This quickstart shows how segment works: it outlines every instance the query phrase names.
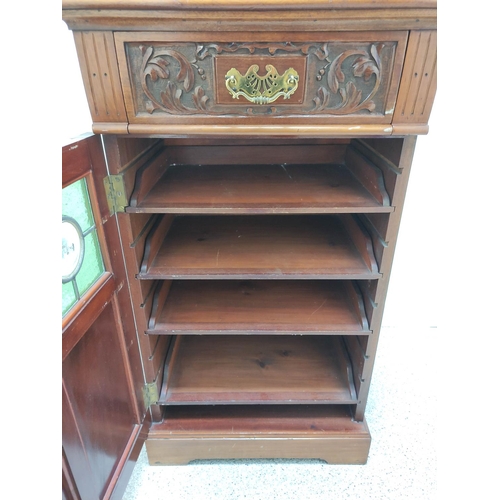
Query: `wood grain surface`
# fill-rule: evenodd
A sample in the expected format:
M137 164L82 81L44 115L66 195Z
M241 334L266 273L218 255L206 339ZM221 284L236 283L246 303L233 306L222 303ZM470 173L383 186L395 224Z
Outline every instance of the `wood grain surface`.
M360 240L369 247L370 242L354 221L346 228L338 216L320 216L205 216L177 216L154 258L150 255L150 265L143 265L139 277L143 279L176 279L180 278L201 279L259 279L268 278L369 279L379 277L374 260L370 266L366 262L367 248L356 248ZM157 241L156 234L152 234L152 240ZM349 222L351 216L346 216Z
M226 405L222 406L167 406L164 420L152 426L146 444L150 465L173 465L186 464L195 459L229 459L235 457L236 449L238 458L245 459L285 458L292 459L308 458L324 460L332 464L366 464L371 438L366 423L353 421L349 406L337 405L241 405Z
M370 332L361 299L351 282L335 281L306 281L261 280L255 281L225 280L220 281L206 280L198 281L181 280L174 281L169 289L170 281L157 294L169 293L164 307L159 313L153 328L147 332L151 334L272 334L276 333L287 334L294 333L357 334Z
M190 336L176 336L165 371L160 404L239 404L258 403L262 404L325 403L347 404L357 402L352 377L352 372L345 346L340 336L214 336L194 335Z
M370 193L347 167L340 165L271 165L216 165L207 167L202 165L170 166L161 179L137 206L128 208L127 212L170 213L297 213L389 212L393 210L388 201L383 203L385 190L382 182L372 188Z

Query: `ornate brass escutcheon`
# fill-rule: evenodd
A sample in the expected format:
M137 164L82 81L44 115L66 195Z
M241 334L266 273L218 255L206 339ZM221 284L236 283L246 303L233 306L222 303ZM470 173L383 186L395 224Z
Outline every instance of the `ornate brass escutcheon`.
M233 98L239 99L239 96L243 96L249 101L256 104L267 104L272 103L282 96L288 100L298 87L299 77L298 73L292 68L287 69L281 76L273 65L266 65L267 74L263 76L258 76L259 66L255 64L251 65L244 76L236 68L232 68L225 74L225 82L226 86Z

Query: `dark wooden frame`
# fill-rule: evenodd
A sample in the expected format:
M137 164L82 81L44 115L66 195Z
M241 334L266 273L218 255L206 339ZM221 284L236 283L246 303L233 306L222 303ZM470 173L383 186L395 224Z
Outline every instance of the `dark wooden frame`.
M186 463L195 458L322 458L332 463L364 463L368 456L370 436L364 417L404 199L417 135L426 133L436 86L436 5L434 0L384 0L375 4L364 0L284 1L170 0L63 0L64 17L74 34L95 133L102 133L109 173L121 179L128 206L115 216L105 211L103 227L112 238L114 275L127 313L122 318L129 354L142 362L142 373L130 373L129 380L142 380L159 394L149 407L152 422L146 444L152 464ZM214 80L199 63L211 50L237 64L239 58L271 63L275 53L284 50L297 57L314 57L308 44L327 44L337 41L372 43L372 48L349 47L357 57L354 79L364 75L367 83L381 67L377 61L384 43L396 43L393 64L385 67L385 98L363 109L354 107L345 116L298 111L299 102L279 102L265 112L240 106L219 115L212 113L206 96L223 92L221 74ZM170 393L172 380L182 380L183 370L202 377L191 361L200 357L196 346L212 340L221 366L229 366L231 356L222 356L224 339L247 345L270 341L272 334L285 346L297 332L320 345L332 336L352 379L350 398L315 400L313 376L308 398L301 400L282 389L267 388L261 395L246 398L233 388L233 399L207 389L208 397L189 397L180 383L177 400ZM358 105L361 98L346 81L344 70L325 57L324 74L311 75L309 62L301 70L301 80L318 92L318 103L329 92ZM138 116L135 105L145 98L132 73L138 68L152 81L165 80L164 93L150 101ZM153 56L155 44L163 44L155 71L136 61ZM305 320L323 307L332 317L315 327ZM295 329L283 321L266 320L288 308L293 310ZM331 279L342 299L331 299L326 290ZM201 42L196 57L190 60L188 43ZM355 255L365 265L362 270L346 264ZM230 379L238 370L237 361L221 375ZM127 48L129 42L140 49L133 63ZM73 487L72 471L64 467L68 491ZM320 435L307 422L319 422L325 431ZM95 184L96 195L105 201L101 185ZM235 295L256 294L246 303ZM341 326L341 309L351 314ZM324 255L344 255L332 263ZM310 294L311 301L300 301L301 292ZM263 322L247 320L253 315L261 317ZM195 352L181 350L188 343ZM285 298L273 301L272 293ZM217 386L216 376L207 379ZM328 186L338 193L330 196Z

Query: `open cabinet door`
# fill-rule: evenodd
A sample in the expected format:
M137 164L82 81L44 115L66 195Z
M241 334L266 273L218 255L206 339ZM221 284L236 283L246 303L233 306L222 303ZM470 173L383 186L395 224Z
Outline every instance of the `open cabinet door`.
M63 259L62 364L62 412L63 498L88 500L114 498L121 498L148 431L145 403L142 394L144 379L141 358L137 338L116 218L108 207L103 180L107 173L100 137L91 135L64 147L62 152L63 166L63 225L62 248Z

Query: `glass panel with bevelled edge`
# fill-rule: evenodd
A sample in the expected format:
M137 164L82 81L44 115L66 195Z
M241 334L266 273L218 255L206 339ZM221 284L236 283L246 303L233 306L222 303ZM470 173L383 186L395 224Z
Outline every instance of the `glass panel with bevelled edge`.
M74 279L62 285L62 314L63 316L77 303L80 298L97 280L105 271L100 247L94 222L91 204L86 181L85 179L81 179L62 189L62 212L63 216L69 216L77 221L85 235L84 242L84 258L80 269Z

